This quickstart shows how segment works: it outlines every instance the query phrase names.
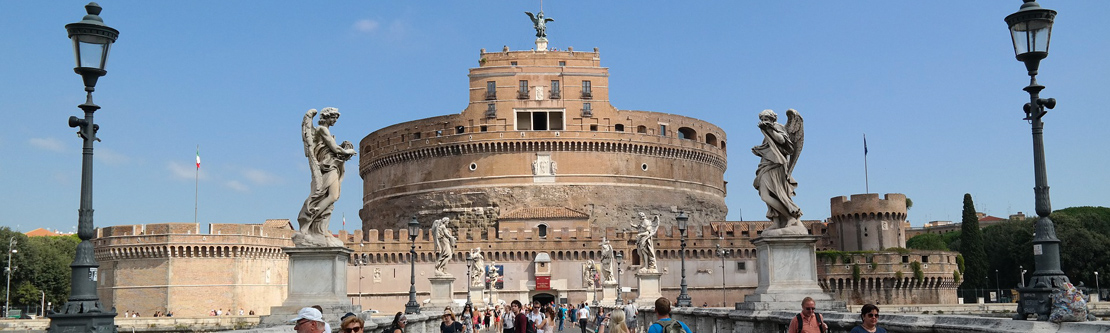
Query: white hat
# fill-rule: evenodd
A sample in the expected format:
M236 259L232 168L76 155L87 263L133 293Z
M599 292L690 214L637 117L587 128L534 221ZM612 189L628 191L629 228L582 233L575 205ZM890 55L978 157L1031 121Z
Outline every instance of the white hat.
M290 322L296 322L302 319L306 319L319 322L324 322L322 317L322 313L318 310L312 307L306 307L299 310L298 315L296 318L290 320Z

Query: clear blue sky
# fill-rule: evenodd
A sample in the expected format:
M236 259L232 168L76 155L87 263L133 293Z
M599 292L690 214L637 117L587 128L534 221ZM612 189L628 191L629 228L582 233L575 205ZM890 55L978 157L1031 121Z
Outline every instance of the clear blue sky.
M610 68L611 103L619 108L675 113L707 120L726 130L730 147L727 172L729 220L761 220L766 209L750 185L758 159L748 151L760 142L756 114L763 109L798 109L806 119L806 146L796 170L798 201L808 219L827 219L830 197L865 191L862 136L867 133L871 193L903 192L915 201L909 217L915 226L931 220L959 220L963 193L972 193L978 210L996 216L1033 211L1033 178L1030 129L1021 112L1028 80L1022 64L1015 59L1003 17L1017 10L1022 1L950 1L545 1L551 47L600 48L602 65ZM398 122L460 112L467 104L468 68L477 66L479 49L532 49L535 34L524 12L539 9L536 1L326 1L109 1L101 1L105 23L122 31L94 97L102 142L96 144L94 209L96 226L194 221L194 150L200 144L199 217L200 223L259 223L268 218L294 218L309 190L309 176L299 133L300 118L308 108L338 107L343 115L332 131L339 139L357 142L370 132ZM80 141L65 121L85 98L63 25L82 19L83 1L5 1L0 16L0 109L7 123L0 135L0 224L27 231L40 226L69 232L76 223L80 180ZM1058 107L1046 116L1046 150L1053 206L1108 205L1110 124L1110 27L1104 23L1110 1L1045 1L1040 4L1059 11L1049 57L1041 65L1043 96L1058 98ZM356 227L362 188L353 160L331 226L336 231L345 212L350 230Z

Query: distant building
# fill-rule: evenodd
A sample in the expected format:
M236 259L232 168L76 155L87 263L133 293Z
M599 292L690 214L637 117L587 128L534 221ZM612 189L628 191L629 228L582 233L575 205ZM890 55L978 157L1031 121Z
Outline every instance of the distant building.
M52 231L47 229L42 228L38 228L25 233L26 236L31 237L54 236L59 236L70 235L73 233L61 233L56 230Z
M922 228L911 228L906 231L907 238L911 238L918 235L926 233L943 234L955 231L960 231L962 227L962 223L955 223L951 221L931 221L926 223ZM1021 212L1011 215L1006 219L985 214L977 211L976 215L978 218L980 229L988 227L1005 221L1016 220L1023 220L1027 217Z

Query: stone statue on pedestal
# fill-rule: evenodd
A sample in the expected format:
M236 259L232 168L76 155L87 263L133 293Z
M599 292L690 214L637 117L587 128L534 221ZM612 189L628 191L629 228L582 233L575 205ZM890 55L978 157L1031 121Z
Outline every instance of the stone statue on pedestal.
M796 110L788 109L787 114L788 120L785 127L777 122L777 115L771 110L765 110L759 113L759 127L764 137L763 143L752 148L752 153L761 158L753 184L768 207L766 217L773 222L773 226L763 231L761 237L775 237L785 235L804 235L809 233L800 220L803 211L792 200L797 183L791 175L802 149L804 140L803 119Z
M614 273L615 269L614 250L607 238L603 237L603 238L600 244L602 249L600 261L601 265L601 278L603 282L610 282L615 283L616 281Z
M555 20L551 18L545 18L542 10L536 15L530 12L525 12L530 18L533 23L534 27L537 32L535 37L542 38L546 38L546 22L551 22Z
M474 287L480 287L484 285L484 278L485 268L484 257L481 252L481 248L475 248L469 253L474 260L470 273L471 285Z
M644 213L640 211L639 215L643 222L639 224L633 222L630 224L638 230L637 237L637 249L641 257L642 265L639 271L641 273L657 273L658 271L656 258L654 248L654 237L658 230L660 224L659 219L659 215L655 215L652 219L648 219Z
M298 216L299 230L293 235L293 242L298 247L342 247L343 243L332 235L327 228L334 205L340 195L340 188L345 171L343 164L357 153L353 145L348 140L338 144L328 128L335 124L340 115L336 108L326 107L320 113L319 126L312 126L312 120L318 112L314 109L307 111L302 120L302 137L311 172L311 188L310 195L305 201Z
M447 264L451 259L453 255L453 249L458 239L453 235L448 227L449 218L444 217L433 222L431 229L435 242L437 254L437 261L435 265L435 276L450 276L445 269Z

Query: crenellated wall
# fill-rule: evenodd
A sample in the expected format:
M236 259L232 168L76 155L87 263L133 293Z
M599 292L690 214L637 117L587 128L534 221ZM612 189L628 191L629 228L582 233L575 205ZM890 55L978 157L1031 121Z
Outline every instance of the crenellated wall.
M198 223L170 223L114 226L97 229L97 238L93 239L95 259L100 263L97 288L100 299L108 306L113 306L121 313L129 311L150 317L156 311L172 311L179 316L203 316L213 309L254 311L258 314L267 314L271 306L280 304L285 297L288 258L280 248L293 245L290 239L292 232L288 220L271 220L263 224L210 224L211 234L200 234Z
M819 282L824 290L833 294L835 298L853 304L957 304L956 294L958 269L956 257L959 253L946 251L920 251L850 253L846 252L822 252L818 254L818 270Z
M831 214L830 225L834 231L830 233L835 246L844 251L876 251L891 248L904 248L906 240L904 226L907 217L906 198L905 194L889 193L879 200L879 195L874 193L852 195L850 200L843 196L831 198L830 203Z

